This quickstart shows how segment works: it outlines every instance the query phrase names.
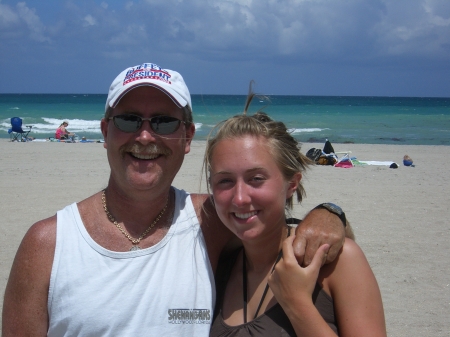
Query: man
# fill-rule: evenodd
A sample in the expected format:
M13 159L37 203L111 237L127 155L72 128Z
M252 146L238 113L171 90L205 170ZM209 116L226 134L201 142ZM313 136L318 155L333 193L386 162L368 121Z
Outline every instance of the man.
M132 336L136 335L197 336L208 336L215 299L213 274L221 251L232 237L231 233L221 224L207 195L188 194L171 186L174 178L181 166L185 155L189 152L195 129L192 119L190 94L180 74L151 63L145 63L125 70L112 82L106 104L106 112L101 125L111 171L107 188L78 203L66 207L54 216L36 223L27 232L17 252L5 293L3 313L3 336ZM325 235L330 244L329 259L334 259L342 245L345 230L340 219L325 209L317 209L309 215L298 229L297 254L300 262L307 248L305 262L309 261Z

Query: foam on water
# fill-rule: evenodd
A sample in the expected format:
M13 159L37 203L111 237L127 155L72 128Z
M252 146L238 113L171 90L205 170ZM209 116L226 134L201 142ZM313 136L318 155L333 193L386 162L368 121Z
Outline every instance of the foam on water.
M100 121L85 120L75 119L63 119L69 123L69 125L67 128L70 132L79 133L94 133L101 136ZM45 134L54 134L56 130L62 123L61 119L42 117L42 120L46 123L23 123L23 128L27 125L32 125L32 132L35 133L44 135ZM11 128L10 119L7 119L0 122L0 131L6 132ZM196 130L201 130L203 123L194 123Z
M318 132L325 130L329 130L329 128L322 129L318 128L291 128L287 130L293 134L307 133Z
M79 133L92 133L96 134L101 135L100 122L98 121L94 121L75 119L64 119L69 122L69 126L67 128L70 132ZM38 134L45 135L54 134L57 128L61 125L62 121L58 119L42 117L43 122L32 123L28 123L23 120L23 128L29 125L33 126L32 127L32 132ZM11 127L10 119L0 121L0 131L7 132Z
M70 125L66 128L71 132L82 132L97 133L101 134L100 121L96 120L67 119L65 119ZM55 131L61 124L63 122L59 119L49 118L43 117L42 119L48 124L40 124L33 126L33 131L35 127L43 133L51 131Z
M322 142L328 138L332 143L401 144L450 145L450 98L363 97L311 96L270 96L270 101L253 100L249 110L249 115L262 109L274 119L283 121L293 136L302 142ZM104 114L105 95L52 95L38 94L34 95L0 94L0 138L9 138L7 131L11 128L10 117L17 116L23 119L23 125L33 125L31 136L42 138L53 137L56 129L66 119L69 123L68 130L76 133L81 137L97 139L101 138L100 121ZM246 100L246 95L192 95L194 121L196 130L195 140L204 140L216 124L236 114L241 114Z

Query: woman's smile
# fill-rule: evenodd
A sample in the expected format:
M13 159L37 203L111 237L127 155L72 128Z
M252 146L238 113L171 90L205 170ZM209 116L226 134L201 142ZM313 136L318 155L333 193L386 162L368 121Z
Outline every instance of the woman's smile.
M292 195L289 184L284 178L280 169L274 160L267 140L261 137L244 136L236 138L222 140L216 145L211 162L211 186L218 215L225 225L242 240L250 240L261 235L271 236L279 228L284 228L286 199Z

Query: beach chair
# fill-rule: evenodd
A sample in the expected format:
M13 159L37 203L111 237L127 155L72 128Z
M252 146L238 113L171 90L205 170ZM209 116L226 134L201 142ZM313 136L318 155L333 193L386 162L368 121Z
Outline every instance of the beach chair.
M342 151L338 152L335 152L335 154L343 154L343 155L337 162L334 166L339 167L353 167L354 165L350 157L351 151Z
M10 140L13 141L17 141L26 142L27 140L28 134L30 133L32 126L25 126L26 128L30 128L26 131L25 132L22 128L22 119L18 117L12 117L11 120L11 129L7 130L10 135Z

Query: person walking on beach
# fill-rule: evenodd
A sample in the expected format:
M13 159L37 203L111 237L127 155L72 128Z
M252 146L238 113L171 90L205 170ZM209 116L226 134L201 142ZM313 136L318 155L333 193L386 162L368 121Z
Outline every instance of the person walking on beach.
M64 121L57 129L55 133L55 138L57 139L66 140L64 139L69 139L69 137L74 137L75 135L75 134L70 132L66 129L68 125L69 125L67 121Z
M215 300L214 274L220 253L233 235L219 220L208 195L190 194L171 185L188 151L195 132L189 91L181 75L152 63L146 63L123 70L112 82L106 102L105 115L100 123L110 168L109 182L106 188L82 201L65 207L54 216L37 222L28 230L16 254L4 296L2 336L148 336L157 334L167 336L205 336L209 334ZM339 217L323 208L310 211L298 229L296 243L297 257L301 263L308 264L318 247L325 243L331 245L328 254L330 262L336 257L344 242L344 227Z
M328 249L328 244L321 245L309 267L302 268L295 259L292 246L294 231L286 220L285 210L292 207L294 194L300 202L305 193L300 178L310 162L300 151L298 144L282 122L274 121L262 111L248 117L246 113L254 94L250 92L243 114L226 120L215 129L212 136L208 139L204 162L204 170L218 216L229 230L242 240L243 246L222 256L216 271L217 300L210 337L241 336L361 336L386 337L386 330L381 295L374 275L362 251L353 240L346 238L344 246L337 259L321 268ZM289 223L297 223L301 220L290 219Z

